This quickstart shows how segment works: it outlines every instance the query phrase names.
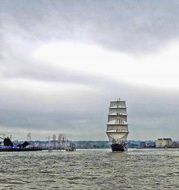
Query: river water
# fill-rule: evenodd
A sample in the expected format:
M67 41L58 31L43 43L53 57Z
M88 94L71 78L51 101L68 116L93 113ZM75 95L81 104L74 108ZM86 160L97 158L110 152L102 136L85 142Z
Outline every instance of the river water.
M0 188L5 190L12 189L22 190L31 189L41 189L45 190L52 189L59 189L66 190L64 189L85 190L126 190L130 189L137 190L143 189L148 190L158 189L156 190L171 189L175 190L179 189L179 149L167 149L163 150L155 149L131 149L127 152L123 153L113 153L108 149L103 150L78 150L74 152L54 151L50 152L46 151L36 152L22 152L0 153Z

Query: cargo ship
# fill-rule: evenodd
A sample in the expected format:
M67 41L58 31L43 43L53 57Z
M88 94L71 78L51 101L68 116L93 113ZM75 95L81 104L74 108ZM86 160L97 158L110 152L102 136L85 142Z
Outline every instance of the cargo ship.
M118 101L111 101L110 104L108 116L108 120L106 133L111 144L111 147L112 151L126 151L127 149L127 139L129 131L128 130L127 115L127 111L126 102L119 99L116 100Z

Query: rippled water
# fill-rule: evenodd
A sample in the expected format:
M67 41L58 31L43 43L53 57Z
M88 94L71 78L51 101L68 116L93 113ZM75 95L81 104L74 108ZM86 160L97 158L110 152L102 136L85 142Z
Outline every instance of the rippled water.
M75 152L66 152L54 151L50 153L46 151L38 152L0 153L0 188L5 190L12 189L22 190L29 189L74 189L78 190L82 189L107 190L113 189L117 190L134 189L134 190L143 189L147 190L152 189L172 189L176 190L179 189L179 149L163 150L152 149L148 150L138 150L132 149L124 153L113 153L109 150L78 150Z

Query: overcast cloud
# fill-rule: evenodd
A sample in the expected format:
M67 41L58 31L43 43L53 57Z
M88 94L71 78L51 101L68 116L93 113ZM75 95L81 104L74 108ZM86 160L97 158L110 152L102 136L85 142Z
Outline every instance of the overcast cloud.
M179 5L178 1L161 0L155 1L146 0L120 1L81 0L77 1L63 0L12 0L0 1L0 133L11 133L18 138L24 137L28 132L32 132L32 137L42 139L54 133L64 133L69 138L75 140L107 140L105 133L109 101L119 97L127 101L129 126L130 134L128 139L155 139L159 137L171 137L179 140L179 116L179 84L178 66L179 58L178 54L179 46Z

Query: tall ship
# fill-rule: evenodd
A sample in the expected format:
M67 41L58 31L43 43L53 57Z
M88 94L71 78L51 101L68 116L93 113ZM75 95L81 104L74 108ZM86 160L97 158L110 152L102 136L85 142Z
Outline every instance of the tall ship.
M127 111L126 102L122 100L121 101L120 98L115 101L111 101L110 104L108 116L107 128L106 133L108 137L111 144L111 147L112 151L123 151L127 150L127 139L129 131L128 130L127 115Z

